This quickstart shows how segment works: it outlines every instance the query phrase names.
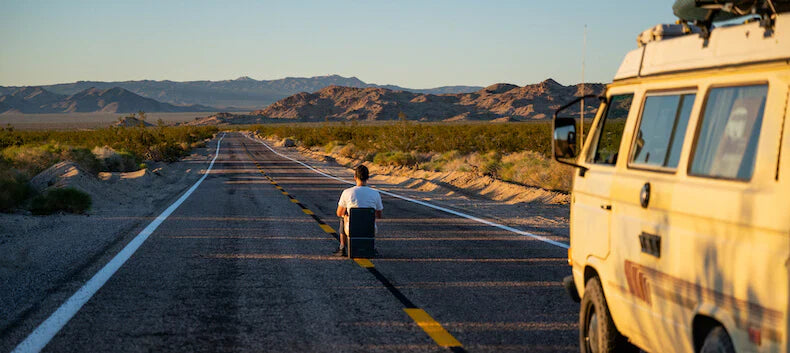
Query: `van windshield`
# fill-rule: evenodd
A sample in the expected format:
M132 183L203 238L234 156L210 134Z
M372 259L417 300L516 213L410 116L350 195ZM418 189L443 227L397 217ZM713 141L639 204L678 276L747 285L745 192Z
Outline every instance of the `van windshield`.
M588 162L607 165L615 165L617 160L619 150L625 125L626 119L630 110L633 94L613 95L609 100L605 114L601 119L598 126L593 144L594 148L591 148L588 157Z

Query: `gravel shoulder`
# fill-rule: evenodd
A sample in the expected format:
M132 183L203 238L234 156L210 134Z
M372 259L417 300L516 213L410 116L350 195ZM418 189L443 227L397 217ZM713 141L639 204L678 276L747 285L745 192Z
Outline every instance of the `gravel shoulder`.
M3 293L0 300L0 338L31 316L37 316L48 305L46 299L55 303L55 298L68 294L84 282L83 277L90 276L126 243L204 173L216 147L216 138L204 148L194 149L191 155L174 164L154 163L148 169L129 173L102 173L97 177L83 172L66 163L50 170L51 183L75 187L91 194L93 202L91 210L84 215L62 214L35 216L20 213L10 214L0 214L0 287Z

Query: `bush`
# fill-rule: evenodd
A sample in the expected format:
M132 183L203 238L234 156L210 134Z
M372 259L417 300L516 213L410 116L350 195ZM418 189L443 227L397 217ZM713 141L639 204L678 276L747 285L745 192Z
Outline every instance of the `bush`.
M182 156L186 155L186 151L185 151L180 144L170 143L164 142L159 144L151 146L145 154L145 159L148 159L156 161L174 162L179 160Z
M31 208L31 212L36 215L46 215L61 211L72 213L81 214L88 210L92 203L91 196L84 192L74 188L66 187L68 188L54 189L49 191L42 195L36 196L32 201Z
M325 146L330 143L345 145L352 143L361 151L375 152L380 151L423 152L445 152L456 150L464 154L479 152L497 151L504 154L529 150L538 152L548 156L551 151L551 122L541 121L536 122L504 123L500 124L482 123L463 123L459 124L437 123L397 123L362 125L354 124L326 124L318 126L311 124L296 125L296 124L259 125L252 128L260 135L280 138L291 137L299 141L304 147Z
M95 156L89 149L85 148L74 148L67 152L66 158L76 163L88 172L93 174L97 174L104 169L104 163Z
M17 169L28 175L35 175L62 160L63 149L60 145L54 144L46 144L38 146L30 145L13 146L5 148L2 152L2 157L10 162Z
M16 208L20 208L25 200L32 194L32 189L26 179L20 174L13 175L10 173L3 173L6 175L0 175L0 212L9 212Z
M416 157L408 153L397 151L399 152L383 152L377 153L373 159L373 163L381 165L394 166L414 166L417 162Z

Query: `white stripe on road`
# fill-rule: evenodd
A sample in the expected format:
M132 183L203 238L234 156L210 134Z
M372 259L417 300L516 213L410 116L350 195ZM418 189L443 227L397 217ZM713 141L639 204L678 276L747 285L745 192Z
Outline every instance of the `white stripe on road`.
M558 247L568 249L569 245L561 242L555 241L539 235L494 222L489 220L483 219L460 212L419 200L414 199L378 189L383 194L444 212L481 223L504 230L536 239ZM316 173L337 181L348 184L353 185L356 183L333 176L320 171L305 163L282 154L276 151L271 147L262 141L255 139L245 134L247 138L260 143L277 155L300 164Z
M218 141L215 155L205 173L197 182L147 226L100 270L41 324L23 341L14 349L12 353L40 352L50 341L83 306L110 278L132 255L169 215L173 212L190 196L209 174L218 156L221 142L225 135L224 132Z

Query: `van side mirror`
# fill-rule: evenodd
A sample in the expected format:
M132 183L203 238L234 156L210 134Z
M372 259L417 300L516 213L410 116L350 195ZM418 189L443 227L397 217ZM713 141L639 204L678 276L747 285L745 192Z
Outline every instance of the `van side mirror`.
M601 96L591 95L586 95L576 99L571 102L564 105L555 111L553 118L553 129L552 150L554 159L558 162L576 167L586 172L587 168L576 163L576 158L580 153L583 142L577 131L577 119L573 117L560 117L559 114L569 108L577 107L577 104L584 99L599 99L605 103L606 98ZM567 115L574 115L571 111Z
M577 156L579 151L578 146L578 142L576 122L576 118L560 117L554 119L553 134L553 151L555 159L573 159Z

